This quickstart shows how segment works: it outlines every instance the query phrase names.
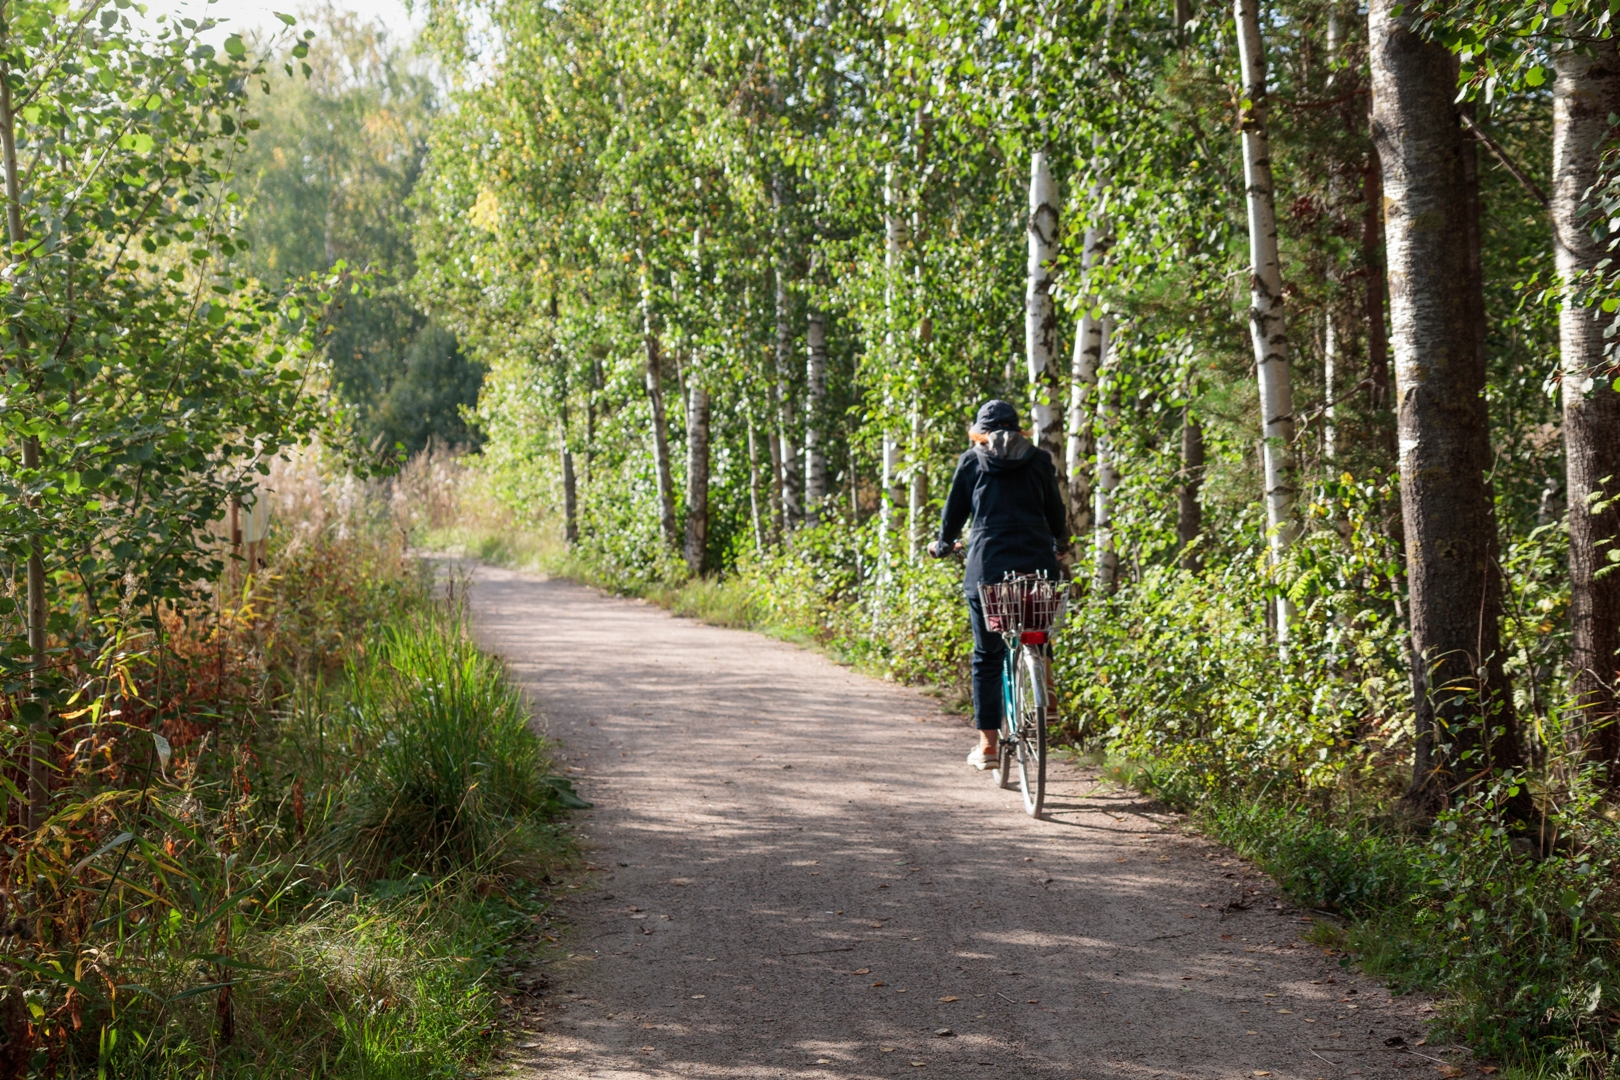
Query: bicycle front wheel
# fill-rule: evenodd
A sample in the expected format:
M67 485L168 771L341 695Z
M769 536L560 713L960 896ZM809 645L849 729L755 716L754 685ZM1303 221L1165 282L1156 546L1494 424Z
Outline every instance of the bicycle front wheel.
M1020 787L1026 811L1031 817L1039 817L1043 807L1046 770L1047 683L1044 656L1032 649L1020 647L1014 689L1014 705L1017 718L1014 751L1017 759Z

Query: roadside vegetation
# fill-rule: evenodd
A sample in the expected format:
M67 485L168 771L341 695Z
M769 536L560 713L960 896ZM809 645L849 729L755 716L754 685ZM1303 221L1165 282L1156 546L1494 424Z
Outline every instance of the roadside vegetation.
M358 309L397 286L399 274L336 255L254 267L258 201L238 171L261 136L265 101L281 106L325 60L312 31L294 24L262 43L214 33L212 23L151 17L127 2L74 5L8 0L0 16L0 154L8 200L0 308L0 1078L405 1078L466 1076L491 1057L509 1020L505 973L546 934L551 875L570 864L566 811L582 804L564 779L550 775L547 748L500 664L474 646L454 596L405 546L387 479L388 447L456 429L455 397L409 431L357 410L328 361Z

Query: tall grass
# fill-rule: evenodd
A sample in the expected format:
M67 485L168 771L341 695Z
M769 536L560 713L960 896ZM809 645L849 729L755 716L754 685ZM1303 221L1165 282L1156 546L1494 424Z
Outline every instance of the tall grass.
M273 476L277 526L268 567L219 589L212 604L166 612L161 633L120 638L117 651L82 666L93 675L56 749L53 816L39 833L7 830L0 857L0 1080L90 1077L408 1078L464 1075L496 1046L503 1024L498 967L546 921L548 872L572 858L565 809L581 804L564 781L549 777L547 748L497 660L476 650L458 614L435 599L431 580L405 551L384 489L324 473L307 461Z
M541 833L565 805L583 806L559 777L548 777L542 744L530 729L530 712L498 661L472 644L457 611L421 610L384 628L363 658L350 660L348 706L362 748L346 786L345 805L330 838L336 849L375 873L412 872L443 873L465 868L492 875L536 870L554 844Z

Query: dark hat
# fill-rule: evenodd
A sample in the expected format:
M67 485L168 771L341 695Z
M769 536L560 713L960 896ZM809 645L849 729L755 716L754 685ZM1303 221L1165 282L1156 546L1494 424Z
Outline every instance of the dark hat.
M1011 430L1015 431L1019 429L1019 418L1016 408L1006 401L997 399L989 401L982 405L970 430L976 433L987 433L1004 430Z

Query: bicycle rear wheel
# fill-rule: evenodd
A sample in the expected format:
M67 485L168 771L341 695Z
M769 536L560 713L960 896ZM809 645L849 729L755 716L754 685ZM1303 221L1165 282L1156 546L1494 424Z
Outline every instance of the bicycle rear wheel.
M997 767L995 777L1001 789L1010 789L1014 788L1013 771L1015 758L1016 728L1012 720L1012 711L1010 707L1004 707L1003 717L999 735Z
M1043 806L1046 775L1046 725L1047 717L1045 657L1030 649L1020 647L1017 659L1014 689L1014 705L1017 718L1014 745L1019 774L1019 784L1026 811L1031 817L1039 817Z

